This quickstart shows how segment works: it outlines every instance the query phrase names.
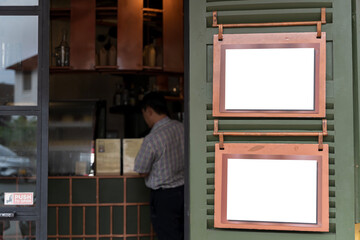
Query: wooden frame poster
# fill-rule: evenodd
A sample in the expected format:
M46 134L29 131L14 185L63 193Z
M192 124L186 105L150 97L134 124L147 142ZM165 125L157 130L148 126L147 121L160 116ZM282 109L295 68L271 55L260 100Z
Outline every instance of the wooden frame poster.
M222 42L218 40L218 35L214 35L213 88L213 116L222 117L325 117L326 59L326 34L322 33L321 38L317 38L316 33L273 33L269 34L224 34Z
M215 157L215 228L257 229L268 230L303 231L314 231L325 232L329 231L328 160L328 145L324 145L323 151L318 151L318 144L242 144L230 143L224 145L224 150L219 150L219 144L216 144Z

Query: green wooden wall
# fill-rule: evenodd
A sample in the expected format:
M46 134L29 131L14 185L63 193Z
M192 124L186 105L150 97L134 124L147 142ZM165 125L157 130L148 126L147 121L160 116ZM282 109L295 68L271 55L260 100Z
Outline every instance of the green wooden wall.
M359 13L360 9L360 5L359 1L353 0L353 13L352 11L353 17L353 63L354 85L354 124L355 130L354 128L355 142L355 178L356 184L355 190L356 196L355 200L356 208L356 223L360 223L360 204L359 199L360 195L360 170L359 166L360 162L359 155L360 157L360 151L359 147L360 141L360 120L359 97L359 82L360 70L359 72L360 63L359 59L360 55L360 48L359 50L360 42L359 32L360 26L360 15Z
M357 64L356 52L357 34L356 28L352 26L352 14L356 12L357 1L343 0L236 0L231 1L223 0L197 0L189 2L190 42L190 144L190 236L191 240L204 239L224 240L241 239L261 240L276 239L283 240L324 239L353 240L357 208L355 202L357 198L355 187L355 154L359 155L355 146L359 132L357 121L358 117L357 90L353 86L358 87L353 64ZM211 27L212 19L212 11L218 11L218 23L225 23L268 22L289 21L307 21L320 19L320 11L321 7L326 7L327 17L327 24L321 29L327 33L327 102L326 106L329 135L324 140L330 147L329 171L330 223L330 233L324 233L265 231L218 229L213 228L214 210L214 145L219 139L212 135L213 127L212 106L212 37L219 30ZM321 131L321 119L293 119L219 118L220 130L229 131L244 130L303 131ZM253 143L316 143L317 139L311 137L273 138L255 137L250 138L242 137L225 137L225 142ZM312 26L302 27L282 27L225 29L224 34L239 33L315 32L316 28Z

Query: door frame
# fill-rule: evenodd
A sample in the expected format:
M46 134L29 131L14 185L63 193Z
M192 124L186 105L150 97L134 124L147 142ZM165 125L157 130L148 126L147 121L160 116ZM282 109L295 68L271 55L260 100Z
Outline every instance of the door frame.
M37 106L0 106L0 115L33 115L37 117L38 124L37 135L37 147L36 184L36 207L12 207L0 208L0 212L11 212L15 211L17 214L14 218L8 219L11 221L36 221L36 239L47 239L47 207L48 177L48 116L49 94L49 37L50 9L48 0L39 0L39 6L0 6L0 16L38 16L38 102Z
M190 240L190 168L190 138L190 115L189 117L190 109L190 87L189 89L190 81L190 67L189 63L190 51L189 44L190 40L189 29L189 0L183 0L184 8L184 70L184 125L185 135L184 133L185 141L185 163L184 176L185 180L184 189L184 240Z

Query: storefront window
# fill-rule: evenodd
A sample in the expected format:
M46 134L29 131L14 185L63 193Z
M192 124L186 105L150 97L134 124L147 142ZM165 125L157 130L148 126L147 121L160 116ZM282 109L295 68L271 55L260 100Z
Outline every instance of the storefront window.
M0 16L0 30L1 34L0 39L0 105L5 105L10 106L14 105L19 106L32 106L37 105L38 87L38 16ZM0 0L0 7L5 3Z
M0 2L0 6L36 6L40 3L39 2L38 0L3 0L1 1Z
M37 134L37 117L33 116L0 116L0 207L29 206L35 206L36 175L37 145L36 132ZM10 195L15 193L22 193L21 198L29 198L29 201L25 202L16 202Z
M36 226L35 222L21 221L17 221L1 220L0 223L0 239L4 240L23 239L30 240L34 240L36 239L35 234L36 236Z

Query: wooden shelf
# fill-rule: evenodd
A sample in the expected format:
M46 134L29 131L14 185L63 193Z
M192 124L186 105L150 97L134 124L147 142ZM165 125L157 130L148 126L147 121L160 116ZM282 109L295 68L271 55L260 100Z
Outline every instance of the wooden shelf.
M130 178L128 179L139 178L143 178L141 175L137 174L125 174L121 175L104 175L86 176L48 176L48 179L64 179L62 180L69 179L95 179L97 178L102 179L111 179L116 178L125 179ZM13 179L12 177L11 179Z
M115 114L116 114L141 113L141 110L139 105L134 106L126 105L121 105L119 106L114 106L110 107L110 113ZM170 101L183 101L184 99L183 97L179 96L164 96L165 100Z
M138 106L122 105L118 106L114 106L110 107L110 113L114 114L135 113L141 113L140 107Z
M96 73L100 73L105 72L111 74L129 74L150 75L161 75L165 74L171 76L182 76L184 72L168 72L164 71L160 68L144 67L144 69L140 70L119 70L117 66L96 66L92 69L80 70L76 70L70 67L61 67L51 66L49 69L50 74L65 74Z
M116 19L108 18L104 19L97 19L96 22L97 25L112 27L116 27L117 25Z
M65 71L69 71L72 69L68 66L64 67L53 66L50 66L50 72Z
M154 67L147 66L143 66L143 69L146 70L161 71L164 69L161 67L154 66Z
M118 11L117 7L97 7L96 10L96 14L99 16L117 16L117 11ZM71 8L51 8L50 10L50 14L52 17L55 16L70 17L71 10L69 9ZM161 9L147 8L143 8L143 12L150 13L157 13L155 14L163 13L163 10Z
M161 9L147 8L143 8L143 12L148 12L159 13L163 13L163 10Z
M69 36L70 58L71 68L50 67L50 73L72 73L76 72L72 68L77 69L77 73L83 72L102 71L110 72L114 71L114 74L133 73L146 72L146 74L162 74L173 73L178 74L183 72L183 5L182 0L178 1L165 1L161 4L146 5L150 7L144 8L143 2L129 0L101 2L84 0L78 0L74 1L70 0L70 6L66 5L58 8L52 7L50 11L51 20L64 20L69 22L53 24L54 30L59 31L62 23L65 27L70 29ZM96 33L99 26L117 27L117 32L118 38L116 39L118 68L109 67L95 67L96 61L95 54L96 50ZM158 31L154 36L162 34L163 42L163 66L159 67L150 67L146 66L142 67L144 30L145 27L154 28ZM53 40L59 38L59 33L52 33ZM146 44L150 41L150 37L146 36L149 39L145 39ZM152 7L163 7L161 9Z
M117 7L96 7L96 12L97 14L112 15L114 14L117 15ZM50 9L51 15L56 14L65 14L70 15L70 8L52 8ZM163 13L163 10L161 9L147 8L143 8L143 12L162 13Z
M117 7L97 7L96 9L96 13L97 17L106 17L111 16L116 17L117 15Z
M165 96L165 99L171 101L182 101L185 99L181 96Z
M117 7L96 7L96 11L99 12L97 11L112 12L116 12L117 11Z
M70 12L71 14L70 8L54 8L50 9L50 16L53 17L70 17Z
M59 122L55 122L49 123L49 128L92 128L93 123L90 121L75 121L71 122L57 121Z
M96 68L94 69L101 71L108 71L117 70L118 68L118 66L102 66L98 65L94 67Z

